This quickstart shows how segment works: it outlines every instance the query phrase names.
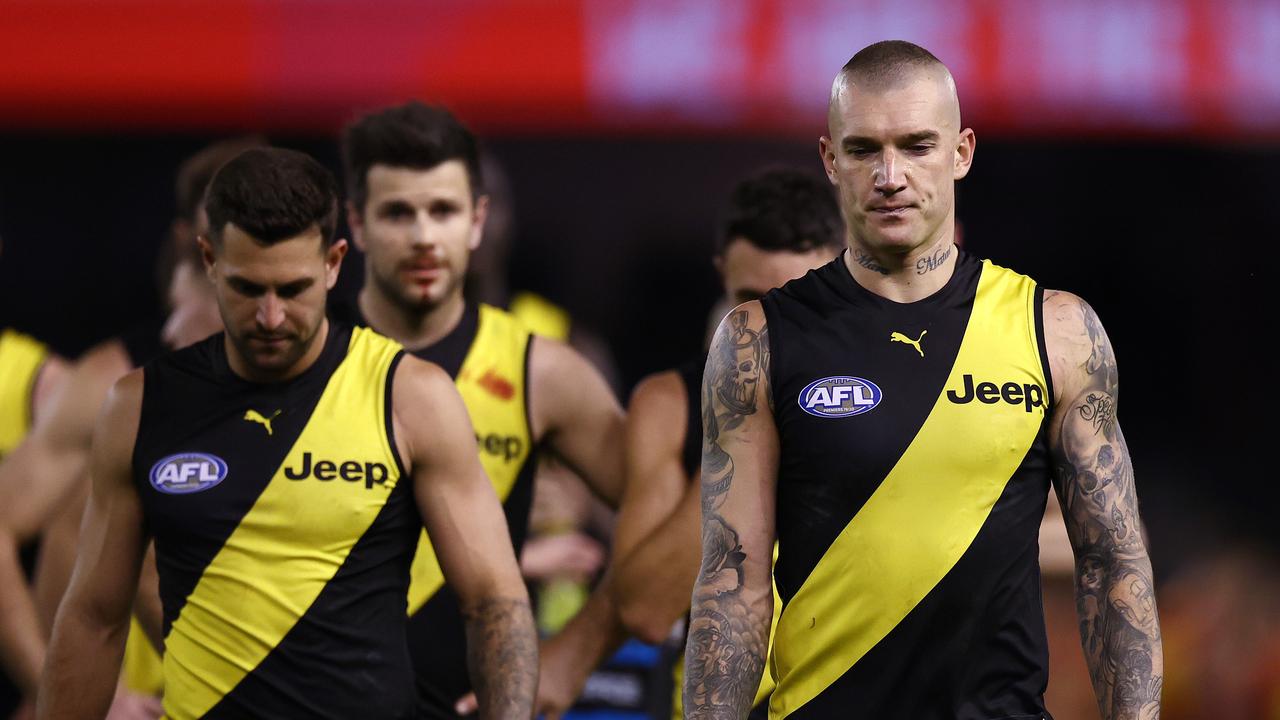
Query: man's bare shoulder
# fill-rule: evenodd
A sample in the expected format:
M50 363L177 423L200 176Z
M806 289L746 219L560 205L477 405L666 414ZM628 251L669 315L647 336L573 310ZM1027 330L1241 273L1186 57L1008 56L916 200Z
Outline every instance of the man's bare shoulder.
M102 412L103 416L128 410L132 407L135 412L140 409L144 386L145 372L142 368L129 370L112 382L104 402Z
M680 373L674 370L667 370L647 376L640 381L633 391L627 411L627 423L629 442L634 443L644 440L651 444L674 450L683 447L688 415L688 390ZM701 390L694 387L693 392L697 393Z
M632 393L628 408L630 416L643 415L647 417L657 416L667 420L673 420L684 413L688 390L685 386L685 381L677 370L665 370L645 377L637 384Z
M437 396L442 393L456 395L457 391L453 379L437 364L406 353L396 367L393 382L393 400L398 407L406 403L419 403Z
M1060 398L1083 382L1097 375L1108 387L1113 386L1115 361L1109 339L1096 312L1084 299L1070 292L1047 289L1044 294L1043 309L1046 348L1053 376L1055 392Z
M751 300L733 307L721 320L717 332L724 329L727 323L731 329L736 327L736 323L742 321L739 319L746 319L746 327L757 328L763 327L766 323L766 318L762 302L758 300Z
M112 383L98 413L94 437L95 455L102 458L104 453L123 464L130 463L140 421L144 384L144 369L133 369Z

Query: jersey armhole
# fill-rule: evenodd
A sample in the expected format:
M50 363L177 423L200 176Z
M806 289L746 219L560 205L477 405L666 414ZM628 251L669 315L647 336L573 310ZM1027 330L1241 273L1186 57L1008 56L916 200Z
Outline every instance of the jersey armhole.
M401 479L407 478L406 466L403 460L395 437L393 409L393 385L396 371L400 362L404 358L405 350L399 349L389 363L386 376L384 392L384 418L385 432L390 452L396 464Z
M1045 334L1044 313L1044 288L1037 283L1033 292L1033 307L1034 331L1042 372L1046 386L1046 408L1045 415L1046 421L1052 416L1055 405L1055 395L1051 367L1049 363Z
M759 300L765 317L765 330L769 360L767 369L768 391L768 398L775 423L777 422L778 407L781 407L777 392L778 385L776 368L779 366L781 358L776 349L778 344L774 342L774 333L773 328L781 326L773 322L776 314L771 292Z

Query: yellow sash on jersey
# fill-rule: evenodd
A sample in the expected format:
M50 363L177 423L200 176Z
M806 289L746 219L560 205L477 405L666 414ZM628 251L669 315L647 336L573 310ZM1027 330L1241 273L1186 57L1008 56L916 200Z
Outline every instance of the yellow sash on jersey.
M157 697L162 695L164 686L163 661L147 637L136 617L131 619L125 650L121 679L127 689L133 692Z
M770 718L783 718L809 702L849 670L884 637L942 580L969 547L1041 429L1044 407L1029 412L1021 405L950 402L943 391L926 421L900 460L829 548L783 611L775 635L771 670L778 685L770 702ZM1035 284L1028 278L985 261L972 312L947 388L962 388L965 373L981 380L1039 384L1042 394L1047 386L1035 328Z
M0 330L0 459L15 448L30 428L32 419L32 402L35 383L40 370L49 355L47 347L30 337L12 330Z
M331 376L309 420L272 479L203 573L166 637L164 707L167 718L194 718L202 716L261 663L310 607L378 515L400 478L397 457L387 438L385 397L389 366L401 346L365 328L355 328L346 357ZM285 478L284 468L300 466L304 452L330 458L337 448L346 460L382 463L388 470L386 482L370 486L360 482L298 482Z
M532 436L527 413L526 356L531 334L513 315L481 303L476 336L455 380L473 423L482 464L501 501L505 503L531 451ZM426 531L421 535L412 568L407 613L414 615L443 585L443 575Z

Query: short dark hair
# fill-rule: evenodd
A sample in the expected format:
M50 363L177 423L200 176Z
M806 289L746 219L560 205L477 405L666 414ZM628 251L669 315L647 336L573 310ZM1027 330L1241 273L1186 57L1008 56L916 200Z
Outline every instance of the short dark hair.
M809 173L789 168L771 168L758 172L737 184L731 194L727 211L717 242L717 253L723 253L727 245L739 237L761 250L772 251L807 252L820 248L842 248L845 242L844 226L834 194L829 183Z
M362 116L343 130L342 150L348 197L357 208L363 208L368 196L367 174L375 164L424 170L428 170L450 160L461 160L465 166L473 200L482 194L482 180L477 139L473 133L445 108L414 101L390 107Z
M337 200L337 184L333 175L317 161L302 152L270 147L246 150L224 164L216 173L207 190L205 202L211 240L219 244L226 225L231 222L262 244L268 245L294 237L314 226L319 228L325 249L331 245L336 234Z
M857 52L842 68L842 73L854 75L875 85L887 85L895 83L904 78L910 71L930 67L946 67L939 59L926 49L911 42L900 40L887 40L874 43Z

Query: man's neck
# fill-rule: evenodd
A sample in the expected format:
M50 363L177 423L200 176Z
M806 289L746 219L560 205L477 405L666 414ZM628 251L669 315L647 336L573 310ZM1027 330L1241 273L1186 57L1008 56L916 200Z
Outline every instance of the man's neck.
M397 341L410 350L420 350L435 344L457 327L464 313L466 304L461 292L457 292L439 305L420 312L407 311L380 292L372 281L367 280L357 298L359 310L372 329Z
M325 317L305 353L289 368L276 371L268 371L257 368L246 362L236 349L230 338L224 335L224 343L228 364L233 373L242 379L257 383L276 383L292 379L309 369L319 358L326 344L330 327L329 320Z
M945 286L953 274L957 257L957 250L953 240L954 235L949 229L934 239L905 254L878 253L855 238L851 238L844 259L845 266L858 284L875 294L897 303L911 303L929 297Z

